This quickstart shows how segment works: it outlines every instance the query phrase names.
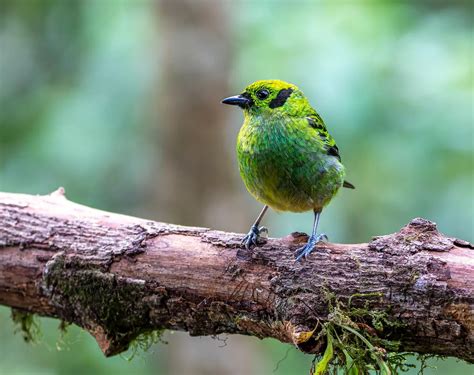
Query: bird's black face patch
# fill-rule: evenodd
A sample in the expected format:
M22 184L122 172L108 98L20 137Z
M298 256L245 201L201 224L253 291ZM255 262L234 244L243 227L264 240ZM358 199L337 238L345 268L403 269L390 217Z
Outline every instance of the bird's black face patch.
M270 101L269 106L269 107L273 109L274 108L280 107L284 105L286 101L290 96L293 92L293 91L293 88L283 89L279 91L277 95L274 99Z
M254 104L253 100L251 96L251 95L246 92L245 92L241 94L241 96L249 100L247 104L245 106L241 106L243 109L252 107Z

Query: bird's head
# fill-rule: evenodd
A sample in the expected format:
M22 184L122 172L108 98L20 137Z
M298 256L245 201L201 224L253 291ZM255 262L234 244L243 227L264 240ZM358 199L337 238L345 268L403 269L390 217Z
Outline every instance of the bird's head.
M253 83L246 87L243 93L226 98L221 103L232 105L237 105L243 109L246 114L256 114L254 115L265 114L270 115L279 113L283 113L289 115L296 115L300 112L305 110L309 105L304 95L295 85L279 80L261 80Z

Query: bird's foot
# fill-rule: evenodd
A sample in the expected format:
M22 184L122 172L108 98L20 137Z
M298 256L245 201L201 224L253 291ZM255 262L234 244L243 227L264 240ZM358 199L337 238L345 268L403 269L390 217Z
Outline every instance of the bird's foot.
M263 242L263 238L266 238L266 236L262 236L263 233L268 233L268 229L265 227L259 227L255 225L253 225L250 230L248 234L244 237L241 243L243 245L245 245L246 250L250 250L252 246L257 246Z
M321 242L325 242L329 239L328 238L325 233L321 234L320 234L312 236L308 239L308 241L304 247L298 248L295 254L296 261L300 261L303 257L307 258L309 255L314 249L317 243Z

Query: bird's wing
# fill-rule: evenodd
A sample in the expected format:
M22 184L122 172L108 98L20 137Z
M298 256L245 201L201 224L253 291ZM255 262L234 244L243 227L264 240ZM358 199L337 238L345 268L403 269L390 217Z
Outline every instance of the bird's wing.
M335 157L341 162L339 151L334 139L329 133L321 117L315 112L314 112L307 116L306 117L308 123L311 127L315 129L317 135L321 140L326 151L328 155L331 155ZM344 181L343 186L344 187L352 189L355 189L354 185L347 181Z
M329 133L321 117L315 112L314 112L309 115L305 117L308 123L315 131L315 135L319 137L323 143L325 149L328 154L336 157L340 162L341 159L338 148L336 144L334 139Z

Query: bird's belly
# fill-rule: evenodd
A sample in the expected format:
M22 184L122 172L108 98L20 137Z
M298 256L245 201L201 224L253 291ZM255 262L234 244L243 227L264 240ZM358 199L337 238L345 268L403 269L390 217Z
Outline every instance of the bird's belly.
M321 210L331 199L342 185L344 177L344 169L337 159L331 156L323 154L317 155L313 153L301 154L293 152L277 152L273 149L256 152L240 152L239 157L239 164L241 175L248 190L256 199L276 210L285 211L301 212L311 210Z

